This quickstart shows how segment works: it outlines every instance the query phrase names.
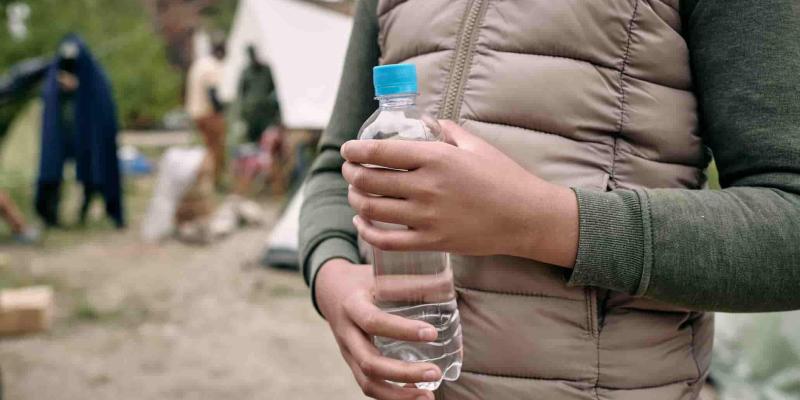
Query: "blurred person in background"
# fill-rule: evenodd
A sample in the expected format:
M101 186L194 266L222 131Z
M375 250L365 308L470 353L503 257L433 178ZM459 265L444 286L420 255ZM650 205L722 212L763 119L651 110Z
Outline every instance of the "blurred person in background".
M238 93L240 105L240 113L247 126L247 141L251 143L257 143L266 129L280 125L280 108L274 79L270 66L259 59L255 46L251 44L247 48L248 65L242 73L239 84Z
M0 145L7 145L6 134L17 114L30 100L35 94L35 90L47 71L50 64L49 60L44 57L23 60L12 66L7 74L0 76ZM27 223L24 216L14 200L6 190L0 189L0 215L8 224L15 241L26 244L39 242L41 236L41 230L37 227ZM0 386L0 397L2 390Z
M435 396L450 400L507 399L696 399L709 373L714 322L710 311L762 312L800 309L800 101L800 11L795 0L574 1L533 1L360 0L358 5L338 98L306 185L300 232L301 265L315 304L328 323L357 383L368 396L380 399L433 399L433 393L386 382L426 382L439 379L441 371L430 363L408 363L382 357L370 340L374 335L427 343L438 336L430 325L381 312L372 302L372 272L359 251L357 237L380 249L392 251L445 251L451 254L464 337L464 365L459 381L443 383ZM445 143L355 141L360 126L376 108L371 80L374 65L415 62L420 76L419 108L444 120ZM705 190L705 172L713 152L723 190ZM409 230L383 230L368 220L409 226Z
M283 148L283 130L276 86L270 66L259 59L255 46L251 44L246 48L248 63L240 78L238 92L240 116L246 125L246 143L238 147L235 164L235 172L236 182L234 188L234 194L247 195L255 179L268 179L272 182L273 192L282 193L286 189Z
M22 244L31 244L36 243L40 240L41 232L38 228L27 223L23 215L13 200L7 192L0 190L0 214L9 226L15 241Z
M212 49L211 54L196 57L189 69L187 80L186 109L202 136L209 153L213 156L215 182L219 185L225 168L225 135L226 129L222 103L219 98L218 86L222 76L222 62L225 56L225 43L221 36L215 34L212 40Z
M93 56L85 42L78 35L70 34L65 37L59 46L59 51L47 71L43 91L44 110L42 116L41 139L41 152L36 192L35 207L37 212L48 226L60 226L59 211L65 164L74 162L76 179L83 185L83 199L80 212L81 224L86 221L92 199L99 194L104 200L106 213L119 229L125 226L122 180L117 152L117 139L118 129L116 105L114 101L111 85L102 67Z

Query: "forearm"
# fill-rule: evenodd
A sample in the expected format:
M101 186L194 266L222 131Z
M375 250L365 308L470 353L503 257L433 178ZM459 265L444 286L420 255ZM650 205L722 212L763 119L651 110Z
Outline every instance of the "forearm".
M324 168L320 162L327 155L323 153L318 158L314 165L317 170L305 183L304 192L304 200L301 211L300 220L300 256L303 268L303 274L307 284L312 285L317 271L324 262L331 258L337 257L344 258L357 262L358 258L356 235L352 222L354 214L347 201L347 186L340 174L334 171L322 172Z
M606 193L578 191L582 212L581 245L571 283L596 285L615 290L644 296L694 309L738 312L786 310L800 308L800 292L796 289L800 278L800 196L776 189L743 187L718 191L662 190L620 191Z
M733 311L770 311L800 308L800 190L800 80L800 9L793 0L768 0L756 3L744 0L683 0L685 37L691 52L694 83L702 114L703 141L712 149L719 171L723 191L666 189L630 191L621 190L605 193L577 190L581 223L578 255L571 284L598 286L653 298L695 309Z
M532 176L531 182L523 186L529 191L525 196L529 200L518 209L507 207L500 211L513 213L510 219L516 222L515 227L510 227L508 238L500 237L494 238L509 245L503 253L566 268L573 268L576 259L579 239L579 212L576 194L568 188L552 184ZM502 243L497 247L504 247Z

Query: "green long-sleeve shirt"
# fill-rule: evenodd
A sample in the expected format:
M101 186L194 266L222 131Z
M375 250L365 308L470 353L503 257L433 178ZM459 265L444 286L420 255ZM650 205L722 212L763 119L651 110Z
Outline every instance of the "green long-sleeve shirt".
M774 311L800 308L800 4L795 0L681 0L685 39L690 51L695 93L698 97L703 141L712 151L718 167L723 190L644 189L601 192L577 189L580 225L579 250L569 284L595 286L644 296L694 309L728 311ZM301 260L305 278L312 287L319 267L326 261L337 257L359 262L352 211L347 202L347 185L340 172L343 161L338 150L345 141L355 138L360 126L377 106L372 99L371 68L379 63L378 26L374 0L359 1L344 71L332 119L321 141L319 154L306 185L306 198L301 215Z

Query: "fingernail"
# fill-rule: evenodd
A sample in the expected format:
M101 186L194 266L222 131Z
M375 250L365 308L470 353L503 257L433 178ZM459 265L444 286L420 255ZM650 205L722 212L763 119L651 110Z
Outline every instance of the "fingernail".
M357 218L359 217L355 216L352 219L352 223L355 225L357 225Z
M423 377L424 380L429 382L433 381L438 380L438 372L435 370L428 370L424 372Z
M421 330L420 328L418 335L419 335L419 339L429 341L435 340L435 339L437 335L436 330L433 328L422 328Z

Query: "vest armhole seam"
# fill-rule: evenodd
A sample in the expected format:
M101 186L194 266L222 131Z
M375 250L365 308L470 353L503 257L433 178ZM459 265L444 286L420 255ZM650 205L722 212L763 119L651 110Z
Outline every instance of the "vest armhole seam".
M616 166L617 143L619 138L624 130L626 101L625 94L625 74L629 61L634 27L638 10L641 0L636 0L634 6L632 14L627 27L627 34L625 48L619 75L620 109L619 107L620 115L618 123L618 129L615 136L612 156L611 177L612 185L616 186L617 181L615 172Z

